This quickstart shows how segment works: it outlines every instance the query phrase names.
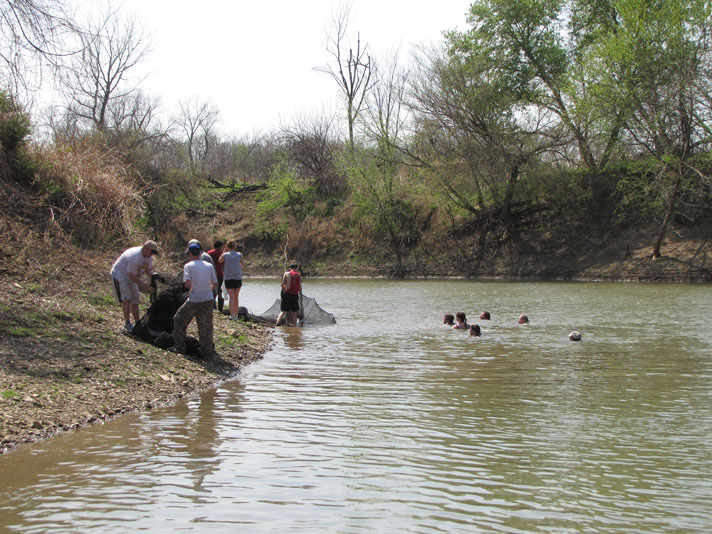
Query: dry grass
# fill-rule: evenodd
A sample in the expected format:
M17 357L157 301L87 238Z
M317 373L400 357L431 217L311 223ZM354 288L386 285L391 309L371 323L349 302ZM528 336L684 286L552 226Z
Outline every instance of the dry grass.
M130 235L134 229L136 221L142 216L144 211L143 190L130 167L122 162L117 156L91 144L80 144L76 146L37 150L38 169L33 186L40 196L34 200L45 207L39 212L49 226L55 227L81 245L103 243L120 236Z

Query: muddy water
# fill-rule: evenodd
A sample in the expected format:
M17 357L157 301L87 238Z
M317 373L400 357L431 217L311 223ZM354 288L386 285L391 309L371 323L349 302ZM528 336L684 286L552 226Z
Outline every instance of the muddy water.
M338 318L336 326L280 330L266 359L246 368L239 378L170 408L129 416L23 448L0 458L0 532L413 532L708 533L712 514L712 344L712 286L577 283L515 283L455 281L305 281L305 292ZM256 313L267 309L279 291L276 281L247 279L240 302ZM441 326L443 312L465 311L470 321L487 308L493 320L479 322L485 334L477 339ZM567 341L571 330L582 332L581 343ZM531 317L530 325L516 325L521 312Z

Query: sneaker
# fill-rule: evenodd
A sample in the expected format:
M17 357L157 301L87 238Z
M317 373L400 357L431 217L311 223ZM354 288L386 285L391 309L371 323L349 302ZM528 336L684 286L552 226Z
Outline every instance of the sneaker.
M130 321L127 321L124 326L124 329L129 333L131 333L132 332L134 327L131 323Z

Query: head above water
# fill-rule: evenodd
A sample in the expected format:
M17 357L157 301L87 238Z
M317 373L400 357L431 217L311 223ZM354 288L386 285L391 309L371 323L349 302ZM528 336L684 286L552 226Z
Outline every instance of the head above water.
M486 311L483 311L480 315L480 319L483 320L490 320L491 316L490 317L490 312Z
M569 335L569 340L572 341L581 341L582 337L581 333L580 333L577 331L572 331Z
M454 323L454 315L450 313L445 313L444 316L443 320L443 324L449 325L453 325Z
M477 324L475 324L470 326L470 336L479 337L482 335L480 326Z
M528 316L526 315L520 315L519 319L518 320L518 324L525 324L529 322Z
M462 323L466 322L466 314L463 312L457 312L456 314L456 318L458 322L462 322Z

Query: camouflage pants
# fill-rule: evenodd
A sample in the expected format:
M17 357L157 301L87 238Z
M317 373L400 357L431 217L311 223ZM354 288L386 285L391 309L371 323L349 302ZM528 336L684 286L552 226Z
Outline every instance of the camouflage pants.
M200 302L193 302L187 301L179 308L174 317L174 327L175 347L180 353L185 353L185 341L187 328L194 317L197 325L201 355L204 359L212 356L214 352L213 335L213 300Z

